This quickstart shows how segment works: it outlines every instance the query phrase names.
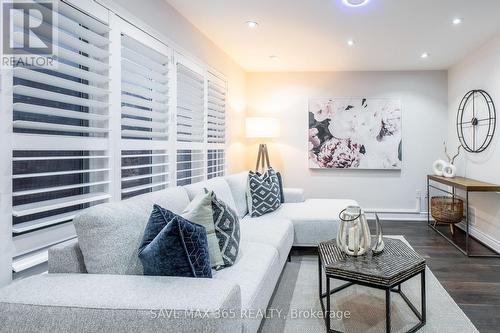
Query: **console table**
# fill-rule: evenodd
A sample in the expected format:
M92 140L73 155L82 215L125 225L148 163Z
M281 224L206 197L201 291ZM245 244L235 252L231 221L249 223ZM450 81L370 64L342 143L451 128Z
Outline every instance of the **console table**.
M469 249L470 230L469 211L469 193L474 192L500 192L500 185L493 184L467 178L461 177L448 178L440 176L428 175L427 178L427 222L429 227L430 227L443 237L465 255L472 257L500 257L499 253L484 244L485 247L496 253L494 254L472 254ZM463 249L451 239L439 230L431 223L430 216L430 188L446 193L454 197L459 197L456 193L457 189L462 190L465 194L465 232L466 236L465 243L465 249ZM446 190L435 185L437 183L451 187L451 191Z

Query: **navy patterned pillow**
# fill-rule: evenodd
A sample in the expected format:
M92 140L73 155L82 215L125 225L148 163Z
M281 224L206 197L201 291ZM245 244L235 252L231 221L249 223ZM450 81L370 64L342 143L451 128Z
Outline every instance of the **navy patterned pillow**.
M240 231L239 219L237 213L224 202L218 199L213 191L210 192L212 200L213 217L216 234L224 263L225 264L215 267L217 271L222 268L232 266L235 262L239 253Z
M206 229L202 226L191 222L172 212L155 204L145 230L142 242L139 248L138 254L144 270L144 275L176 276L189 277L203 277L210 278L212 277Z
M247 201L250 217L258 217L270 212L277 210L281 204L280 182L274 169L270 168L263 174L250 171L248 176L247 197Z

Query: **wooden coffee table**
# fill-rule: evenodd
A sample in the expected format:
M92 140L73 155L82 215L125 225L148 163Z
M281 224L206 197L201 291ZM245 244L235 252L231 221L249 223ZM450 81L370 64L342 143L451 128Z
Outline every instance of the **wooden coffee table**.
M319 297L325 320L326 328L328 333L343 333L331 328L330 314L331 310L330 299L332 295L346 288L355 284L378 289L385 290L386 306L386 332L391 333L391 292L399 294L419 320L419 323L409 330L409 333L417 331L426 324L425 260L401 240L384 238L385 248L383 252L377 255L368 254L363 256L354 257L344 254L336 244L335 240L320 243L318 247L319 267ZM417 275L421 275L421 314L403 292L401 284ZM341 286L333 289L330 288L330 279L348 281ZM326 277L326 291L323 291L322 280L324 270ZM326 308L324 303L326 297Z

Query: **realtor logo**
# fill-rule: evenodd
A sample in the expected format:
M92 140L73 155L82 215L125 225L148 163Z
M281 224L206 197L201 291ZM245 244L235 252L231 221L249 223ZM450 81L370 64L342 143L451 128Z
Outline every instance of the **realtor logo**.
M55 23L55 2L50 0L41 1L35 2L31 0L4 0L2 3L3 40L2 45L3 54L2 65L17 65L21 62L22 65L47 66L51 66L55 52L56 39L57 31Z

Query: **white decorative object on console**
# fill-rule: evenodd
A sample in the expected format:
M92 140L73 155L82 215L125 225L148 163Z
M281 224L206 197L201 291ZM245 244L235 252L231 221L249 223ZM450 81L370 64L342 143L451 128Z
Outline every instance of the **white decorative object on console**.
M433 171L436 176L443 176L443 170L447 164L448 163L443 160L439 159L433 163Z

